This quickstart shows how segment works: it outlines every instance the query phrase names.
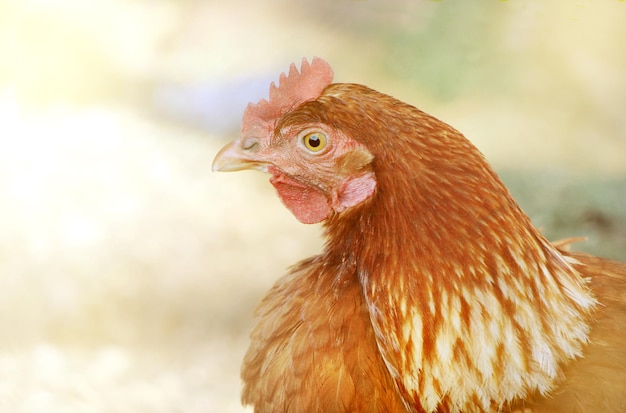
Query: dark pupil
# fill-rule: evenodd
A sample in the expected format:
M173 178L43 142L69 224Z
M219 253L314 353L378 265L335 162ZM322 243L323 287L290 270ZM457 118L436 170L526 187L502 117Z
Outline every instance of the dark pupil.
M309 145L314 148L315 148L319 146L321 142L319 138L317 135L313 135L309 137Z

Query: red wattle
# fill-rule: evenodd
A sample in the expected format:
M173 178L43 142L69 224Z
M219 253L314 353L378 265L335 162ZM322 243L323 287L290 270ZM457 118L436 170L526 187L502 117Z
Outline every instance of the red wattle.
M270 179L270 183L274 186L282 202L295 216L301 222L307 224L311 224L320 222L327 218L333 211L328 200L322 191L315 187L304 184L282 173L271 171L274 172Z

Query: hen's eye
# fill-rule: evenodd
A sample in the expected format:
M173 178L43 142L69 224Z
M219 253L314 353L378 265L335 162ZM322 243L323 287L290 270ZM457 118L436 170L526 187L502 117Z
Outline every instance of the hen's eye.
M323 133L319 132L312 132L307 134L303 137L303 141L305 148L314 153L319 152L325 148L327 144L327 138Z

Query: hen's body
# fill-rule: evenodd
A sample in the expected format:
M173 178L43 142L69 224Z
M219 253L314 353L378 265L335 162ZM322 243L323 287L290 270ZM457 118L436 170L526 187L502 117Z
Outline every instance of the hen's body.
M257 312L257 323L251 337L251 345L244 362L242 377L246 384L243 394L243 403L255 405L255 412L402 412L421 411L418 407L406 407L399 397L392 379L379 355L360 284L354 276L352 268L325 264L321 256L302 262L276 284L262 302ZM566 366L557 386L547 398L536 394L503 407L502 411L520 411L538 413L626 412L626 389L624 347L626 339L626 271L624 264L577 253L567 253L581 263L575 266L591 280L591 287L602 306L595 312L587 347L583 351L583 356ZM444 407L438 412L448 412Z
M299 74L294 68L270 94L270 101L249 107L244 118L243 136L218 154L214 166L222 170L257 168L272 173L271 181L284 203L304 223L324 221L327 243L322 255L301 263L276 285L261 304L242 371L245 403L254 404L256 412L462 412L530 410L534 412L626 412L623 396L626 381L626 265L584 255L560 251L541 236L476 149L456 130L411 106L360 85L330 84L329 67L316 60Z

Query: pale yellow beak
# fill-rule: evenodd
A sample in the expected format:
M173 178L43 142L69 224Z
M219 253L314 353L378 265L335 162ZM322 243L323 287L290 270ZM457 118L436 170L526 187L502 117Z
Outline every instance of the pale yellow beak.
M236 171L248 169L253 169L267 172L268 162L257 156L259 148L259 142L257 138L249 138L239 138L228 144L221 149L214 158L212 166L212 171Z

